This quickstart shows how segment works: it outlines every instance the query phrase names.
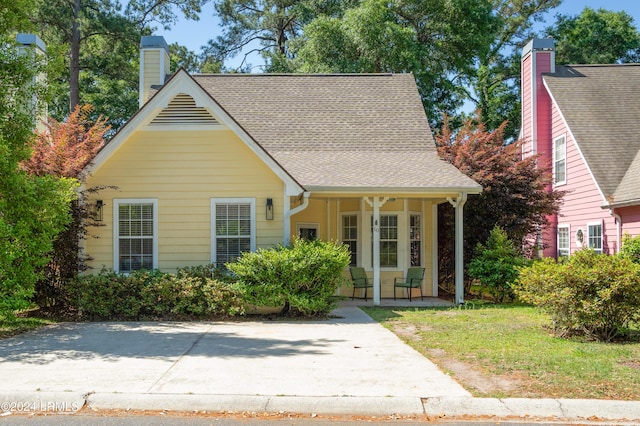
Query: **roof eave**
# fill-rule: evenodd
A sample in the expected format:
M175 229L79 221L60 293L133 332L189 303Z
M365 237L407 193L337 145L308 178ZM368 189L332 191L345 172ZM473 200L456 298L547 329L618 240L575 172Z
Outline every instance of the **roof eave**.
M640 205L640 198L636 199L618 202L613 202L604 204L600 207L603 209L608 209L619 208L635 206Z
M306 185L305 188L312 193L324 192L352 194L354 193L361 194L392 194L396 193L415 194L417 195L422 194L434 197L440 197L452 194L464 193L469 194L480 194L483 190L481 186L461 187L366 187L330 186L322 186Z

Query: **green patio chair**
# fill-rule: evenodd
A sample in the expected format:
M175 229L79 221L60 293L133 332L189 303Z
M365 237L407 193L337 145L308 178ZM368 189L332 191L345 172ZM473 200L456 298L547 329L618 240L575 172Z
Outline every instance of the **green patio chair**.
M396 300L396 288L406 288L407 290L410 303L412 299L412 288L419 288L420 290L421 300L423 300L422 283L424 276L425 268L419 267L410 267L407 272L406 279L398 277L394 278L394 300Z
M368 288L373 288L373 285L369 281L364 268L360 267L350 267L350 272L352 280L353 287L352 301L355 297L355 293L356 289L364 289L364 300L367 301L367 294Z

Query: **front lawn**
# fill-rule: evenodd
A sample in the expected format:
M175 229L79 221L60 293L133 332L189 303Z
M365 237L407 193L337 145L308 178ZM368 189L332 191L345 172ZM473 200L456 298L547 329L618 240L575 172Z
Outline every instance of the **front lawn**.
M535 308L510 305L470 305L472 308L363 308L368 314L398 335L401 339L437 364L477 397L589 398L602 399L640 400L640 333L633 335L630 342L608 343L560 339L553 336L544 326L550 324L548 317Z

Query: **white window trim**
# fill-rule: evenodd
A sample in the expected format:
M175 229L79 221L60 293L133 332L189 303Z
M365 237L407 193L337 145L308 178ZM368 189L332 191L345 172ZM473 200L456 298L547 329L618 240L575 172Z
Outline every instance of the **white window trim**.
M339 231L339 241L344 243L343 236L343 216L356 216L356 228L357 232L356 245L356 265L359 266L362 264L362 252L361 254L362 246L362 238L361 217L359 212L355 211L356 212L340 212L340 219L338 233Z
M556 234L557 244L557 258L561 257L560 254L560 245L559 232L560 228L567 229L567 240L568 244L567 251L568 251L567 256L571 256L571 241L572 237L571 232L571 228L569 224L559 224L557 228L558 228L557 235Z
M552 149L553 153L553 176L554 186L558 186L565 185L567 182L567 139L566 135L562 135L553 139ZM559 139L564 141L564 180L556 182L556 143Z
M590 244L590 234L589 230L591 226L600 226L601 233L600 238L600 248L599 250L595 250L597 254L598 253L604 253L604 227L603 220L599 220L599 221L588 222L587 225L586 241L586 245L588 248L592 248Z
M116 273L120 273L119 266L119 208L120 204L153 204L153 269L158 269L158 199L134 198L136 199L113 199L113 269Z
M216 211L215 207L217 203L224 204L235 204L246 203L250 204L251 226L250 245L250 249L252 252L256 251L256 237L257 233L256 222L256 202L255 198L212 198L210 208L211 208L210 237L210 242L211 246L210 250L211 254L210 262L216 264L216 237L215 233L216 227Z
M301 228L314 229L316 230L316 234L318 239L320 239L320 227L319 223L301 222L296 222L296 234L299 238L300 236L300 232Z

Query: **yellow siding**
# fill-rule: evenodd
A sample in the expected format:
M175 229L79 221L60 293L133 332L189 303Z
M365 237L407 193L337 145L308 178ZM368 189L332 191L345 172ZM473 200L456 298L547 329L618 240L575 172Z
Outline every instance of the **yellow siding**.
M108 160L89 178L87 186L114 185L119 189L103 190L92 198L104 200L103 226L91 228L90 233L98 237L86 239L86 252L95 258L89 265L95 268L113 268L113 200L127 198L152 198L158 200L158 261L161 269L171 271L180 266L205 264L211 261L211 198L255 198L256 206L257 247L269 247L283 242L283 224L284 184L232 131L163 132L137 132ZM266 198L273 198L275 218L269 221L265 219Z
M159 49L146 49L142 51L144 68L142 87L141 88L144 102L149 98L150 86L163 83L159 81L160 71L160 61L161 53ZM164 68L167 70L170 68Z
M326 240L331 238L328 238L326 222L327 214L327 200L319 199L309 199L309 206L304 210L299 213L292 216L291 221L291 236L293 237L297 236L298 225L303 224L318 224L319 238Z

